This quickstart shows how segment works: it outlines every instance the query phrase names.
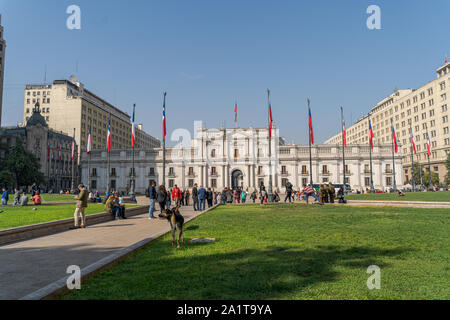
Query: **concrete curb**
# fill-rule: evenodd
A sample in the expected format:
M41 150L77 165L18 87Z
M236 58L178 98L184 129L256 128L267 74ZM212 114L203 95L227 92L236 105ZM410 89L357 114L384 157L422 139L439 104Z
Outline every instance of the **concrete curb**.
M3 230L0 231L0 246L14 242L27 240L43 236L57 233L70 230L68 229L73 226L74 222L73 217L68 219L54 221L14 228ZM111 214L104 212L85 216L87 225L92 225L112 220L111 219ZM136 207L126 209L126 216L133 216L141 214L149 210L149 206L140 206Z
M145 239L106 257L86 267L81 270L81 282L88 280L102 271L111 267L117 264L146 245L153 241L170 232L170 230L162 230L152 237ZM67 280L70 275L54 282L38 290L23 297L18 300L44 300L55 299L70 291L67 287ZM186 219L185 223L189 222L221 205L216 205L190 218Z

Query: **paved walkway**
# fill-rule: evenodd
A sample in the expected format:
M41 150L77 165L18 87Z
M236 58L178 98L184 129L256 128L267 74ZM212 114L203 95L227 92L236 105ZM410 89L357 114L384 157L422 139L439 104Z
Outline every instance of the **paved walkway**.
M66 276L66 268L71 265L77 265L82 269L108 256L145 239L151 238L163 231L170 231L170 227L166 220L148 220L148 214L133 217L123 220L118 220L90 226L85 229L72 230L65 232L3 246L0 246L0 299L19 299ZM183 207L181 211L187 221L201 214L198 212L194 212L191 207ZM148 204L148 199L138 199L141 204Z

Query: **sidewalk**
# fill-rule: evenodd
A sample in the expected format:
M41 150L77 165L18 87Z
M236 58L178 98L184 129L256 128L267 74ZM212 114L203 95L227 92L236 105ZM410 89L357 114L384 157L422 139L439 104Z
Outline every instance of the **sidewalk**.
M162 232L170 232L170 227L167 221L157 219L149 220L147 214L132 217L125 220L117 220L91 226L84 229L78 229L3 246L0 246L0 299L19 299L68 275L65 270L71 265L77 265L82 269L108 256L145 239L154 237ZM181 211L187 222L201 214L200 212L194 212L191 207L183 207ZM138 199L141 204L148 204L148 200Z

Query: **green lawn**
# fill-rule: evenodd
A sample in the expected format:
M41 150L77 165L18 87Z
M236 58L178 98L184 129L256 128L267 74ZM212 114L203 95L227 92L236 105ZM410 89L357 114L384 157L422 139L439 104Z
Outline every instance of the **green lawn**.
M450 202L450 191L441 191L439 192L425 192L405 193L405 197L400 197L396 194L363 194L357 195L357 194L345 196L347 200L365 200L388 201L421 201L444 202Z
M171 249L171 237L165 236L155 241L116 266L83 283L82 290L66 295L63 299L246 299L449 299L450 257L450 215L447 209L380 208L278 204L260 207L260 205L220 207L186 224L186 242L182 249ZM381 290L368 290L366 283L368 278L367 269L371 264L381 267ZM217 239L216 243L194 244L188 240L198 237L213 237Z
M34 206L30 205L26 207L0 207L0 211L4 211L0 215L0 230L46 222L65 219L73 217L75 205L66 205L44 206ZM104 204L89 204L86 214L92 214L104 212ZM137 205L127 205L127 207L132 207ZM33 208L38 208L34 212Z

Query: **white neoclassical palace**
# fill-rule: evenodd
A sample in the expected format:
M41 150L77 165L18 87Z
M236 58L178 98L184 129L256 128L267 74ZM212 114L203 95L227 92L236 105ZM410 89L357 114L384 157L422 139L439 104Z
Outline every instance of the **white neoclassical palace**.
M271 157L269 157L268 130L259 128L227 129L206 129L201 127L196 129L192 140L188 131L178 133L180 144L166 149L166 184L170 187L177 185L181 188L192 188L195 183L218 190L228 187L240 186L251 191L262 183L268 186L270 173L272 173L274 190L284 191L284 184L287 178L297 190L310 181L309 146L285 144L284 139L279 137L278 130L274 128L274 134L271 145ZM343 184L342 146L326 144L312 146L312 174L314 184L327 183ZM151 182L162 183L163 161L163 153L162 148L147 150L135 150L135 191L143 194ZM369 145L352 145L345 148L346 168L346 182L354 189L364 190L370 186ZM112 150L110 154L110 185L113 190L128 192L131 184L132 168L132 149L126 150ZM88 175L88 157L85 153L82 157L82 182L87 185L102 192L107 190L107 150L95 150L91 152L90 166L90 175ZM394 172L391 144L376 146L373 151L373 182L375 188L384 190L393 186ZM402 187L402 154L395 154L395 169L397 186Z

